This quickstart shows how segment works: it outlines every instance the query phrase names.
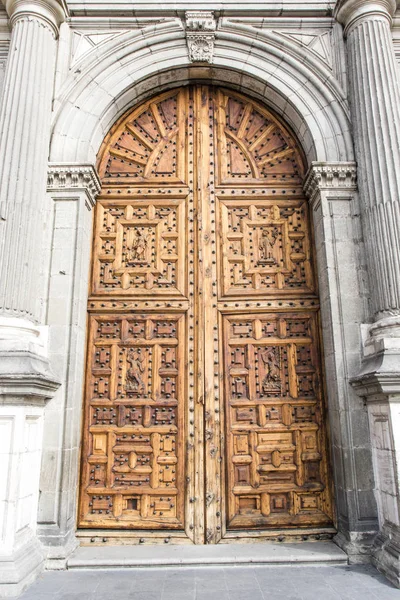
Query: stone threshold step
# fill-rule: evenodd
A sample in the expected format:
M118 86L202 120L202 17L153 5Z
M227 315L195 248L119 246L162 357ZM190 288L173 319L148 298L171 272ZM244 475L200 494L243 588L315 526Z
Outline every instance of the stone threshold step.
M205 545L191 546L186 545L150 546L141 546L135 545L80 547L72 554L67 563L67 569L93 569L157 567L219 566L248 565L317 565L348 564L348 556L332 541L320 542L282 543L264 543Z

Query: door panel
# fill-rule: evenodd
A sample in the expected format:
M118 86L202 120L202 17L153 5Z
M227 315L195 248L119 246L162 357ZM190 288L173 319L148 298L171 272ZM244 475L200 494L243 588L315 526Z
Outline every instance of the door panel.
M330 525L332 518L327 462L323 388L319 343L318 294L314 272L308 206L302 191L304 168L300 148L281 121L257 103L235 92L199 85L163 93L121 118L105 139L97 163L103 187L96 208L89 313L86 392L80 503L80 526L84 528L123 529L162 540L174 538L195 543L217 543L242 530L265 531L286 528L291 531Z
M325 442L321 417L321 391L318 354L318 329L315 312L280 312L229 316L224 317L225 362L228 450L228 483L229 493L228 526L241 528L266 526L327 525L330 521L329 495L325 485L326 477L324 459Z
M82 510L84 515L81 525L123 527L127 522L131 527L161 528L183 528L184 484L184 379L185 315L145 315L137 316L109 314L103 316L92 316L90 320L89 355L90 373L88 394L91 399L89 410L89 434L86 465L83 474L84 493Z
M304 199L290 200L283 199L226 200L221 196L219 201L222 241L222 277L223 295L227 297L267 297L281 298L315 293L309 248L310 237L309 233L307 205Z

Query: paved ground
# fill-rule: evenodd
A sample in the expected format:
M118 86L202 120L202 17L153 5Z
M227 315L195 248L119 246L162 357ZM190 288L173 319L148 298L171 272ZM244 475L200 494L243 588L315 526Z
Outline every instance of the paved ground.
M20 596L20 600L388 600L393 599L400 600L400 592L384 579L372 566L335 566L264 567L255 567L167 568L161 569L89 570L45 573L30 589Z

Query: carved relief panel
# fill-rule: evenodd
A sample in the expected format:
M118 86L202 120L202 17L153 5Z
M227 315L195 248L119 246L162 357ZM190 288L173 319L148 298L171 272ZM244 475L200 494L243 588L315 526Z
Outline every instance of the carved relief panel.
M221 90L217 92L218 149L220 158L218 166L218 175L217 184L222 185L241 185L242 183L272 185L283 184L289 187L301 184L304 175L300 150L298 146L280 121L270 113L254 103L236 94Z
M220 195L221 247L223 258L221 281L224 296L277 296L281 297L315 292L312 270L310 262L308 219L306 200L238 200L226 200Z
M99 170L100 178L108 185L116 184L121 185L140 183L144 184L151 183L158 185L164 182L170 184L185 182L186 176L186 154L185 121L188 107L186 90L175 90L164 94L134 111L127 117L123 117L113 128L107 137L103 148L106 152L106 156L102 158Z
M96 246L93 279L93 294L127 295L184 296L186 291L185 274L186 253L185 249L186 207L186 198L162 200L156 199L149 201L136 198L130 201L99 201L97 211Z
M82 525L124 527L125 523L138 528L149 527L177 528L183 526L183 480L184 464L183 449L185 399L183 381L185 320L183 315L153 315L129 316L113 315L97 316L93 315L90 322L89 359L90 376L88 380L87 398L88 404L86 428L88 455L83 475L84 494L82 498Z
M286 313L276 312L267 314L226 316L224 320L225 380L228 456L232 457L228 464L228 527L328 525L332 518L326 464L321 379L318 355L318 329L315 313Z

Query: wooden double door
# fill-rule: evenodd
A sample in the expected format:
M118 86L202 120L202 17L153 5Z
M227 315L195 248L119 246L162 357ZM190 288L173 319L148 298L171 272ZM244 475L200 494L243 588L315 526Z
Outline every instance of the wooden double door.
M257 532L317 530L331 525L332 517L328 474L318 315L319 309L313 262L308 206L302 190L304 168L300 147L281 121L256 102L233 91L200 85L172 90L153 98L123 117L108 134L100 153L98 164L102 187L95 218L89 314L86 389L79 519L80 528L129 530L133 536L148 533L195 543L211 543Z

